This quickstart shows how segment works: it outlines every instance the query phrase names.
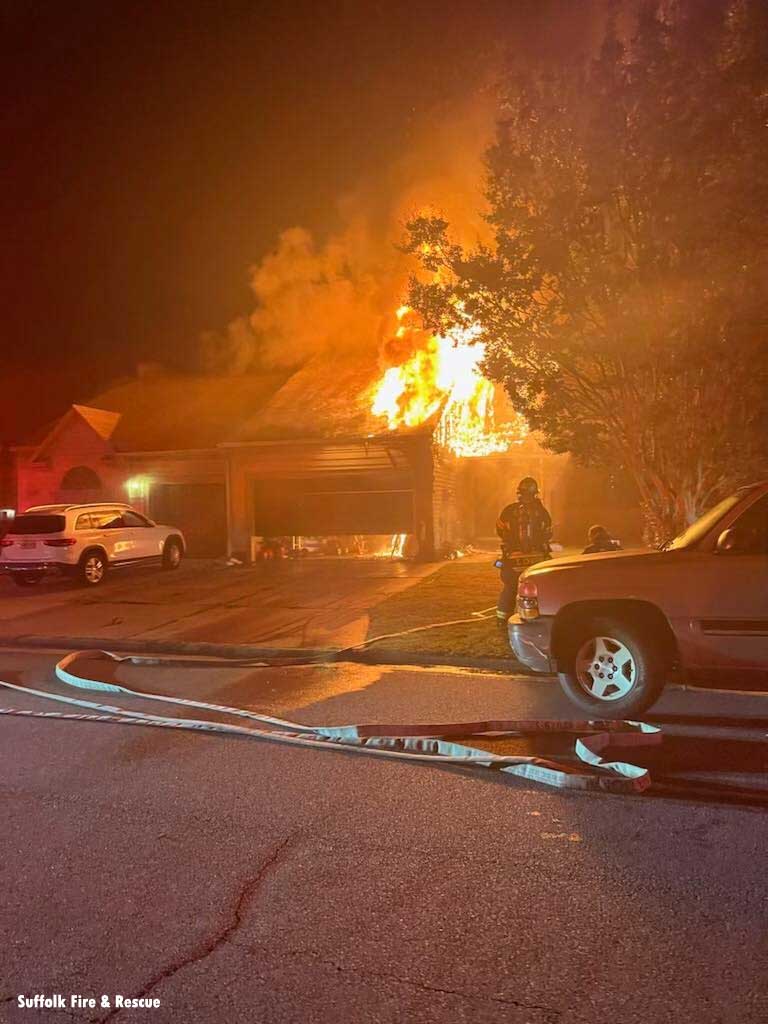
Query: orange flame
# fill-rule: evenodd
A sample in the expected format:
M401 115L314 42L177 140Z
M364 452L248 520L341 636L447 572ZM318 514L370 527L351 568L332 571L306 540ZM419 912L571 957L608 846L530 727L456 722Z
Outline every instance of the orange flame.
M374 415L387 418L388 429L419 426L442 410L435 434L436 440L459 456L480 456L507 451L512 444L521 442L527 433L525 421L519 415L511 422L497 425L495 418L495 386L482 375L479 367L485 355L485 344L480 340L481 330L475 323L462 328L456 328L444 336L430 336L405 363L386 369L375 391L371 408ZM397 311L398 326L394 337L401 339L416 329L403 322L411 308L402 305Z

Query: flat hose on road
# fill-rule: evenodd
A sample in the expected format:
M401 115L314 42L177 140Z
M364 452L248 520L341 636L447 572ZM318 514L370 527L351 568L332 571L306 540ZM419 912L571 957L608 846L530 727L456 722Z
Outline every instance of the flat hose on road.
M230 724L209 719L188 719L148 713L30 688L0 680L0 686L36 697L89 709L89 714L0 708L0 715L90 721L214 732L299 746L359 752L382 757L425 763L492 769L559 788L636 793L645 790L651 782L647 769L627 762L602 760L607 747L633 747L658 744L661 740L661 730L645 723L612 721L494 721L441 724L310 726L256 713L246 709L133 690L119 684L79 674L72 669L80 659L97 660L110 667L136 659L119 657L108 652L74 652L62 658L54 668L59 681L77 688L112 693L228 715L258 723L259 728ZM520 737L540 733L576 735L574 751L580 763L576 765L530 756L500 755L452 741L447 737Z

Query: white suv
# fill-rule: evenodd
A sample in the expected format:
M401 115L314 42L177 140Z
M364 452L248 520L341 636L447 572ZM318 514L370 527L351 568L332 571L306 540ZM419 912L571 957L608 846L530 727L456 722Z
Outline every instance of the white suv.
M108 569L155 562L167 569L177 569L184 555L185 544L182 532L173 527L157 525L127 505L116 503L36 506L28 509L11 521L9 530L0 539L0 572L8 572L18 586L29 586L38 583L48 571L57 570L88 586L100 584Z

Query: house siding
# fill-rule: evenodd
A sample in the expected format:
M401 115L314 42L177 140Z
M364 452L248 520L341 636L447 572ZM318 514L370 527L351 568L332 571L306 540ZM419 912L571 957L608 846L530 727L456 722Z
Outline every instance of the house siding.
M458 501L457 459L447 450L433 444L432 453L432 492L431 497L433 529L433 552L439 555L447 553L469 539L460 517Z
M152 516L154 507L181 513L191 521L173 524L216 536L207 547L250 560L255 529L256 480L262 484L262 496L282 485L286 497L302 492L301 481L308 481L305 513L318 508L326 525L358 521L370 511L370 525L409 533L413 539L407 550L426 560L439 556L464 543L493 537L498 511L513 498L520 477L534 476L554 520L556 541L578 543L590 522L606 518L606 525L625 539L638 535L635 492L625 482L611 483L603 473L577 469L568 458L547 453L531 438L506 453L477 459L460 459L435 443L429 430L370 437L248 442L176 451L117 451L111 422L97 410L73 407L53 428L42 444L7 449L0 459L0 506L20 510L32 505L97 500L126 501ZM85 466L98 476L100 486L92 491L66 491L61 486L68 472ZM350 495L348 509L343 509L344 495Z

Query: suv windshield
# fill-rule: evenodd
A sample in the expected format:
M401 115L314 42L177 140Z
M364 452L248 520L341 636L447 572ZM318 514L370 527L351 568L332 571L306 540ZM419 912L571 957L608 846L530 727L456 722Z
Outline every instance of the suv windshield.
M43 534L62 532L65 527L65 519L64 515L40 514L22 514L15 517L8 532L12 534L20 535Z
M730 496L724 499L689 526L686 530L670 541L663 545L663 550L670 550L686 548L694 545L706 535L718 521L745 497L741 492Z

